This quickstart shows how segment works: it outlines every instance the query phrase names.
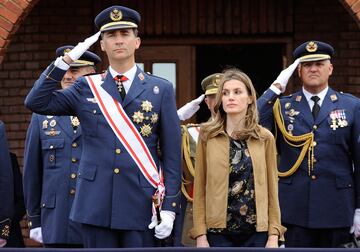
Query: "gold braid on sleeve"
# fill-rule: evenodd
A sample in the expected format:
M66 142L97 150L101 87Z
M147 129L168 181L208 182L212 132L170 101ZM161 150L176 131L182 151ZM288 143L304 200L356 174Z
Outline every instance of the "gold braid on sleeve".
M273 111L275 123L277 127L275 127L275 138L277 138L277 128L279 129L286 143L291 146L298 148L302 147L300 154L294 165L286 172L282 172L278 171L278 177L287 177L292 175L298 168L304 159L306 152L308 153L308 171L309 177L313 170L314 156L314 136L313 131L302 135L296 136L292 136L294 135L288 133L286 129L283 117L281 111L281 106L280 101L278 98L274 104Z
M192 177L196 176L195 175L195 170L191 159L190 152L190 145L189 134L186 125L181 125L182 131L182 155L185 161L185 164L187 169ZM182 177L181 190L184 195L189 202L193 202L193 199L189 194L186 189L185 185L192 184L191 180L186 179L183 172Z

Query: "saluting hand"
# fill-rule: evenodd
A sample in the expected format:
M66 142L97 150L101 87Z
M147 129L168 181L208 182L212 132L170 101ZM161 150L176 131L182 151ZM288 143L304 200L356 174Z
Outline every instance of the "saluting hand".
M285 92L286 87L290 78L297 67L300 61L300 59L296 59L290 66L283 70L281 72L273 83L272 85L279 84L280 84L281 90L281 92Z
M188 119L194 115L200 108L199 104L202 102L205 96L204 93L197 98L189 102L183 106L179 109L177 111L178 116L181 121L184 121Z
M88 50L88 48L94 44L98 39L101 33L100 31L89 37L82 42L78 43L70 52L66 53L63 59L66 63L70 64L71 62L75 61L81 57L84 53L84 52Z

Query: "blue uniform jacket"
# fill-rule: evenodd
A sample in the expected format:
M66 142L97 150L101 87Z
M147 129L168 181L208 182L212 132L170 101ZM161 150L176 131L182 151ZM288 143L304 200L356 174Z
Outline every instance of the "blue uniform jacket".
M21 229L20 222L23 218L26 212L24 200L23 189L22 176L18 162L16 154L10 152L11 161L12 165L13 173L14 200L14 212L11 223L10 231L10 235L5 247L23 247L25 246Z
M49 116L33 114L30 125L27 132L24 157L24 173L23 178L25 202L29 221L29 228L42 227L43 242L46 244L54 244L58 243L67 244L82 244L82 240L80 230L80 224L70 220L69 216L76 190L76 181L82 149L81 128L77 127L76 134L71 124L71 120L70 116Z
M151 208L151 199L155 190L147 181L109 126L98 105L84 77L79 78L74 85L64 90L56 91L57 81L61 79L65 71L50 65L36 82L25 101L25 106L37 113L64 115L74 114L78 116L82 124L83 136L83 152L79 168L77 190L71 215L72 220L83 223L117 229L130 230L145 230L150 222L152 213ZM131 121L135 112L140 112L144 114L144 119L134 123L139 132L145 124L151 127L151 134L143 138L151 153L156 164L162 167L166 189L166 194L163 204L163 210L178 212L180 193L181 171L181 140L180 127L172 85L168 81L145 73L138 69L130 89L123 102L113 79L109 73L105 76L102 86L110 95L121 103ZM141 106L144 101L149 101L153 107L148 113Z
M349 227L353 224L354 209L360 207L360 144L359 140L360 128L360 104L359 99L349 94L340 93L329 88L317 117L314 122L310 107L302 91L296 93L290 96L280 97L281 111L287 131L291 131L294 136L303 134L313 131L316 144L314 150L314 169L309 177L308 172L308 158L307 154L296 172L291 176L279 179L279 196L283 223L292 224L309 228L334 228ZM274 131L273 104L278 96L269 89L258 99L258 107L260 115L260 124ZM300 148L295 148L288 145L278 129L277 143L280 156L279 170L283 172L289 170L294 164L300 152ZM331 117L336 114L347 121L347 125L333 130Z
M5 131L5 127L4 123L0 120L0 203L0 239L9 239L11 220L14 214L14 194L13 177L13 173L11 163L10 154L6 137Z

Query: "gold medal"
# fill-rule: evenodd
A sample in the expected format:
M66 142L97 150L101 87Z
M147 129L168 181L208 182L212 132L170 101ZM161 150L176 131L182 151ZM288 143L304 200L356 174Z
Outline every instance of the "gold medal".
M290 101L289 103L288 101L285 105L285 109L290 109L291 105Z
M158 119L158 114L157 113L153 113L151 116L150 120L152 124L153 122L153 124L157 123Z
M147 112L151 112L153 107L151 103L152 102L150 102L147 100L144 101L143 100L141 106L144 111Z
M144 118L144 114L142 112L138 111L136 113L135 111L132 117L134 122L138 124L142 122L143 122Z
M141 131L140 132L144 137L148 137L152 132L152 128L149 124L145 124L141 127L140 128Z

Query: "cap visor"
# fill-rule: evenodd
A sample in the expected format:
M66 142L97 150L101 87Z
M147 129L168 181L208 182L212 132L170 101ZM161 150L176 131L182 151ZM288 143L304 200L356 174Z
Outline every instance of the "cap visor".
M305 62L317 61L326 60L331 58L329 55L325 54L311 54L313 55L308 55L301 57L300 58L300 63Z
M210 90L206 90L205 95L210 95L217 94L218 89L208 89Z
M138 26L134 23L129 22L123 23L118 22L115 24L101 27L100 31L102 32L114 30L122 29L137 28Z

